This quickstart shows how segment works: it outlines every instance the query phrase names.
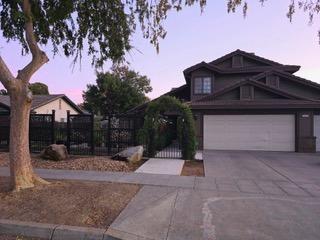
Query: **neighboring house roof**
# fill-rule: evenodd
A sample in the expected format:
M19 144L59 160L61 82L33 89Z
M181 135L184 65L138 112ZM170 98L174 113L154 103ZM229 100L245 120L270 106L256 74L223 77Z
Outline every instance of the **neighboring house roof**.
M8 106L0 102L0 112L1 110L5 110L9 111L10 109Z
M61 98L64 100L79 113L83 113L83 111L71 100L65 95L63 94L52 94L50 95L34 95L31 107L31 110L35 110L35 109L45 105L51 102L60 98ZM0 103L1 103L9 108L10 108L10 99L8 95L0 95Z

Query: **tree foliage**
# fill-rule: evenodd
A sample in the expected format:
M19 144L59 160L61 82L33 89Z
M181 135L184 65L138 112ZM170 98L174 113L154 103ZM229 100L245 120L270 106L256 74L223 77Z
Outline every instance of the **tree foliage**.
M54 53L61 52L67 56L73 56L75 61L82 57L85 46L87 46L87 50L85 54L92 57L92 63L100 66L108 59L115 61L121 60L126 52L131 49L130 38L131 34L136 30L137 25L140 25L144 37L150 40L158 49L159 45L159 39L165 37L166 33L162 23L171 9L181 10L183 6L190 6L197 2L202 8L206 2L205 0L190 0L180 1L172 0L150 1L145 0L141 1L133 0L107 0L103 1L93 0L30 0L34 30L38 43L44 45L51 44ZM1 0L0 7L1 29L5 38L9 40L18 40L21 44L23 53L29 53L29 48L24 35L26 17L22 10L22 0Z
M145 115L144 124L142 129L139 134L140 136L140 141L147 145L147 153L149 157L153 157L155 155L157 148L157 143L160 137L161 138L159 130L160 130L163 121L163 117L164 112L169 111L177 112L178 116L178 139L180 142L182 154L182 159L193 160L196 152L196 141L193 115L189 106L175 98L170 96L164 96L154 101L150 102L146 111Z
M320 0L289 0L287 16L289 19L291 23L295 14L297 10L301 10L307 14L309 23L310 24L314 22L314 18L320 13ZM228 12L235 12L238 7L242 7L243 15L246 16L249 8L249 5L247 0L228 0L227 4L228 10ZM262 5L268 1L266 0L258 0ZM318 32L319 43L320 45L320 29Z
M48 86L46 84L38 82L34 82L36 83L33 83L29 85L29 89L30 89L33 95L49 95L49 93Z
M128 69L128 67L114 67L110 72L102 73L97 73L96 85L91 84L87 85L87 90L83 92L83 97L84 101L83 106L84 109L97 115L108 116L106 115L122 113L147 101L148 99L145 94L152 91L152 87L150 85L150 80L145 76L140 75L139 73Z

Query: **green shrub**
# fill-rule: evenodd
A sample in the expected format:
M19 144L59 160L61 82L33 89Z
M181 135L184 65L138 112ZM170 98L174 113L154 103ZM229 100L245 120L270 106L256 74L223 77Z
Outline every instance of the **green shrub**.
M145 144L148 157L153 157L156 153L157 150L160 150L169 145L175 137L177 137L181 147L183 159L194 159L195 154L196 150L196 142L194 125L194 121L192 113L188 106L177 99L169 96L165 96L160 98L156 101L151 102L148 107L146 111L145 119L143 127L139 133L139 137L140 143ZM174 131L171 126L160 133L160 129L163 129L162 122L161 113L166 111L177 111L180 115L178 119L177 128L177 136L175 136Z

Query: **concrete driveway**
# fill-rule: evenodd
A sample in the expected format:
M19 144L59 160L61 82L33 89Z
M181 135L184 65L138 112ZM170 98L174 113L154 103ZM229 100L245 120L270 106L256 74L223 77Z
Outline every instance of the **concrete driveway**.
M320 181L320 154L316 153L312 154L298 153L280 152L246 151L220 151L206 150L203 155L204 161L205 173L206 177L224 178L243 179L270 180L278 181L283 180L295 182L301 182Z
M276 152L223 151L205 151L203 156L206 177L196 177L193 188L179 187L162 187L154 185L144 186L110 227L108 231L110 235L126 240L136 239L169 240L252 240L256 239L263 240L320 240L320 154L307 154Z

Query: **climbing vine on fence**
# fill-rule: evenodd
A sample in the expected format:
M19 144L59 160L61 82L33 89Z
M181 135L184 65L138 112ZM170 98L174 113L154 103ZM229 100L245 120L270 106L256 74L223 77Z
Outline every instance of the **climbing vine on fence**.
M178 113L177 130L178 136L177 136L181 146L182 154L182 159L194 159L195 154L196 150L196 141L194 125L194 121L192 113L188 106L177 99L173 97L167 96L163 96L157 100L149 103L149 105L146 111L144 124L142 129L140 133L139 133L141 141L146 144L148 156L150 157L154 156L157 150L157 141L160 137L159 130L163 121L161 112L162 114L166 111L173 111Z

